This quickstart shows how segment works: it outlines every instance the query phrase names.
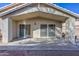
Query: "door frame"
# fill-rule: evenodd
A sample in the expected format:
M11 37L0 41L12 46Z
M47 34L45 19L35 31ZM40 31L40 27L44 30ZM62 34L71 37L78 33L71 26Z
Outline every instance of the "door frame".
M26 29L26 25L30 25L30 30L29 28L30 34L27 36L29 37L27 37L25 33L24 32L24 37L20 37L20 27L21 24L18 25L19 27L18 26L19 31L18 29L18 34L19 38L25 38L32 37L31 36L31 24L23 24L22 22L22 25L24 25ZM26 33L26 30L25 31Z

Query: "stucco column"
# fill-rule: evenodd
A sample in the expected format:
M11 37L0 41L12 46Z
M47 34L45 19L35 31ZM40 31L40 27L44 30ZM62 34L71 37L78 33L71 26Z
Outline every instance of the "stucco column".
M67 32L66 36L67 34L67 40L73 44L75 45L75 18L70 18L66 20L66 34Z
M8 41L12 41L13 37L12 33L13 35L13 25L12 27L13 23L13 21L10 17L8 20Z
M12 22L10 18L5 18L4 20L3 18L2 27L2 35L3 33L2 38L2 43L5 43L3 44L10 42L8 41L12 40Z

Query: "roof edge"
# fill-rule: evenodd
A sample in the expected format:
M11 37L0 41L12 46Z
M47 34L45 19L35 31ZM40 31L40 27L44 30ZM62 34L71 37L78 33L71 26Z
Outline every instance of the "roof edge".
M69 14L77 18L79 18L79 15L78 14L71 11L65 8L59 6L55 4L52 4L48 3L48 5L55 7L57 9Z
M30 5L28 4L22 4L20 5L15 7L8 10L1 13L0 12L0 17L1 17L7 14L17 10L21 8L27 6L25 5Z
M73 12L69 10L59 6L55 4L47 3L46 4L59 10L69 14L70 15L74 16L74 17L79 19L79 15L78 14ZM31 3L24 4L26 3L23 4L22 2L22 4L17 6L5 11L0 13L0 17L1 17L7 14L19 9L28 5L33 4ZM11 6L11 5L10 4L10 6Z

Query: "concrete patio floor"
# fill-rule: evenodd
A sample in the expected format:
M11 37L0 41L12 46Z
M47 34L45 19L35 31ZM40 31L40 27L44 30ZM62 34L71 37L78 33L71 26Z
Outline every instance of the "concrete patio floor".
M47 39L43 40L45 39L38 39L28 38L26 39L15 39L15 40L8 43L8 45L29 45L33 44L38 45L49 44L62 45L66 45L71 43L72 42L64 41L64 39L62 40L63 39L59 40L59 39L54 40L50 39L52 40Z
M71 43L70 42L58 41L54 43L55 42L46 41L42 41L42 42L30 40L24 39L25 40L14 41L16 42L11 42L7 44L0 44L0 50L79 50L79 46L78 43L79 45L78 41L77 43L78 44L74 45Z

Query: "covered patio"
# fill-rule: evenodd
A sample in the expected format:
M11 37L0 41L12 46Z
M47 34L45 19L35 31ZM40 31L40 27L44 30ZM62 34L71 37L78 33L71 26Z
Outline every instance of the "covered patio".
M50 43L60 42L61 44L61 41L65 41L70 42L75 45L75 22L76 18L78 18L75 14L70 12L58 7L58 6L46 4L36 3L38 4L23 4L12 8L7 11L3 12L0 14L2 26L2 43L5 44L17 42L17 44L20 40L20 43L24 43L22 42L28 43L28 39L31 43L31 41L37 42L35 43L40 42L44 42L42 43L46 42L47 43L52 42ZM62 39L62 35L63 31L65 34L65 38L67 39ZM25 41L22 41L23 40Z
M61 43L62 38L61 40L62 34L62 23L65 23L68 18L68 17L58 15L54 14L46 13L47 12L35 11L37 12L33 12L25 14L12 16L9 18L11 19L10 22L11 23L10 26L10 35L11 33L10 37L10 39L11 37L10 42L25 40L28 41L26 40L30 40L34 42L49 42L54 43L56 41L60 41ZM45 27L47 24L47 30L48 30L46 34L48 35L46 35L42 33L41 35L41 28L40 30L41 26L42 25L44 24ZM26 26L25 29L21 29L22 26L26 25L24 26ZM52 28L49 29L49 26L52 26ZM54 25L55 27L54 28L56 29L53 29L53 28ZM43 34L45 36L40 36ZM44 26L43 29L44 31Z

